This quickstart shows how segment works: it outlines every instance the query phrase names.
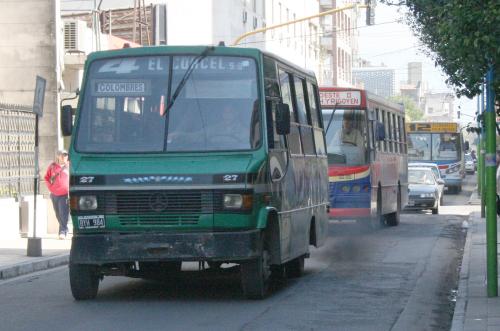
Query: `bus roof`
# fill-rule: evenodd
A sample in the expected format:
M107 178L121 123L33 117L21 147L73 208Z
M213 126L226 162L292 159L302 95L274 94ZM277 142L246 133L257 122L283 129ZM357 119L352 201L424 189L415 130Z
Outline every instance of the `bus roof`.
M300 67L272 53L255 48L221 46L186 45L187 46L181 45L183 46L152 46L132 48L124 48L116 50L101 51L90 53L87 59L88 62L99 59L119 57L132 56L159 55L184 54L189 55L196 55L201 53L208 47L214 48L210 55L229 55L254 57L258 58L261 55L265 55L273 58L278 61L283 63L296 70L304 73L312 78L316 76L313 71Z

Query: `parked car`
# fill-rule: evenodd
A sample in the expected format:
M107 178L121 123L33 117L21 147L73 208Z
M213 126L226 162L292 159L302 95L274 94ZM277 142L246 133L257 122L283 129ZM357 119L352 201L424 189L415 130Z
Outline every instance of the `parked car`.
M434 174L430 168L426 167L408 167L408 179L409 197L406 209L411 210L431 210L433 215L439 213L440 198L439 195L439 187Z
M439 191L439 197L440 205L444 205L444 200L445 182L443 177L442 179L441 173L437 164L435 163L412 162L411 162L408 165L409 169L411 167L422 167L431 169L436 178L436 182L438 183Z
M465 170L467 174L474 174L475 170L476 170L476 166L472 157L470 154L465 154L465 159L464 157L465 163Z

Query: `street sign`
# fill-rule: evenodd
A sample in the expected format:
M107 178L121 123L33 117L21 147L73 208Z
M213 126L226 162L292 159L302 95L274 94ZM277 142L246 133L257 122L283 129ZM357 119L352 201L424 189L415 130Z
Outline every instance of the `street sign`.
M34 97L33 108L33 112L39 116L42 117L43 113L44 97L45 93L46 81L45 79L39 76L36 76L36 84Z

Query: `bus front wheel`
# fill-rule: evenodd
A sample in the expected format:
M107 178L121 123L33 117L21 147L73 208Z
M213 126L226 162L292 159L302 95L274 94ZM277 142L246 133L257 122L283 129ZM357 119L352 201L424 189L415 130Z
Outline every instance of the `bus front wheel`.
M271 272L271 269L269 263L269 253L264 241L262 239L262 245L261 256L255 259L248 261L242 262L240 266L241 272L241 281L243 292L246 298L251 299L263 299L266 295L268 291Z
M98 267L92 265L78 264L70 264L69 267L70 285L73 296L76 300L85 300L94 299L97 295L100 277L98 271Z

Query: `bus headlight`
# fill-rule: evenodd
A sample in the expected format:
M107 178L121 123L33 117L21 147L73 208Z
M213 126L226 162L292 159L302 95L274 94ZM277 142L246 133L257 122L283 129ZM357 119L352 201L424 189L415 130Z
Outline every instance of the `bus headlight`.
M86 195L84 196L80 196L78 199L78 209L83 211L92 210L96 210L98 205L97 203L97 199L95 195Z
M224 194L223 199L223 201L224 209L228 209L235 210L243 209L247 210L252 208L253 202L253 196L250 194Z

